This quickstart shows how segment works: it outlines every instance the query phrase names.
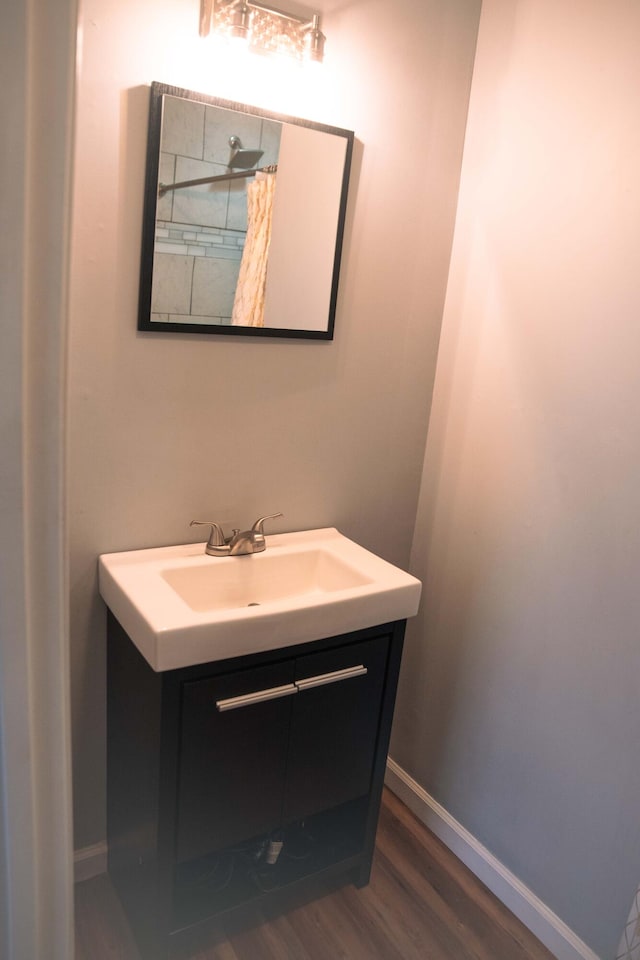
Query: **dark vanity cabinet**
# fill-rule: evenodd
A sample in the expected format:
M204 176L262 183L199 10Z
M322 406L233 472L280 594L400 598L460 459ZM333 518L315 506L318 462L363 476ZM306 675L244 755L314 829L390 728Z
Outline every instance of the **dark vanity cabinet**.
M301 892L321 878L366 884L370 871L404 632L404 621L291 647L160 673L153 672L112 614L108 618L108 817L109 873L118 892L145 960L168 957L173 943L220 917L271 900L286 909L286 893Z

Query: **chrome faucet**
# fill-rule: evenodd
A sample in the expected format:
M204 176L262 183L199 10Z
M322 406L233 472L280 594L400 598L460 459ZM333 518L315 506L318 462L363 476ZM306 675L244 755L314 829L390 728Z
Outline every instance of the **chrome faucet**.
M282 517L282 512L257 519L250 530L241 531L237 528L233 529L230 537L225 537L221 524L211 521L191 521L190 526L197 525L203 525L212 527L205 549L206 554L214 557L247 555L264 551L266 547L263 525L266 520Z

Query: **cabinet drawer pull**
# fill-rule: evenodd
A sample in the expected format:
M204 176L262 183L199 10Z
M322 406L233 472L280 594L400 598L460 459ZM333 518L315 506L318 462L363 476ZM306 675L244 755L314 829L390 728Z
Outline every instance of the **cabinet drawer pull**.
M298 689L295 683L291 683L261 690L231 698L224 699L216 701L216 707L218 711L222 712L243 707L262 702L292 695L297 693Z
M300 691L323 685L329 684L367 674L367 667L362 664L355 666L335 671L306 678L295 682L296 686Z

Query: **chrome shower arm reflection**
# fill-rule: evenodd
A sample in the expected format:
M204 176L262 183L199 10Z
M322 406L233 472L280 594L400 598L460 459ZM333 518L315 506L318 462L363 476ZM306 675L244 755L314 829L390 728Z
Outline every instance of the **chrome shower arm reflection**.
M250 170L245 170L219 175L168 184L159 183L158 188L158 197L164 196L167 192L188 187L252 177L259 173L276 174L278 168L278 164L271 164L264 167Z

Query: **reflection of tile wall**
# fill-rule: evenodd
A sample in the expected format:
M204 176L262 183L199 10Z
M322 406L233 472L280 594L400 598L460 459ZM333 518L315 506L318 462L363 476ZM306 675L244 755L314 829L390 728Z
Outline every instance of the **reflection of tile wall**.
M616 956L616 960L640 960L640 886L636 893L618 949Z
M204 226L156 221L156 231L152 304L152 320L159 321L203 323L230 323L235 290L245 238L244 232Z
M152 299L152 319L156 321L203 323L229 323L246 230L246 180L201 185L168 192L158 200ZM228 140L232 136L238 136L244 148L264 150L258 167L277 162L280 139L280 123L231 111L201 103L169 97L164 102L159 181L166 184L227 173L231 151Z

